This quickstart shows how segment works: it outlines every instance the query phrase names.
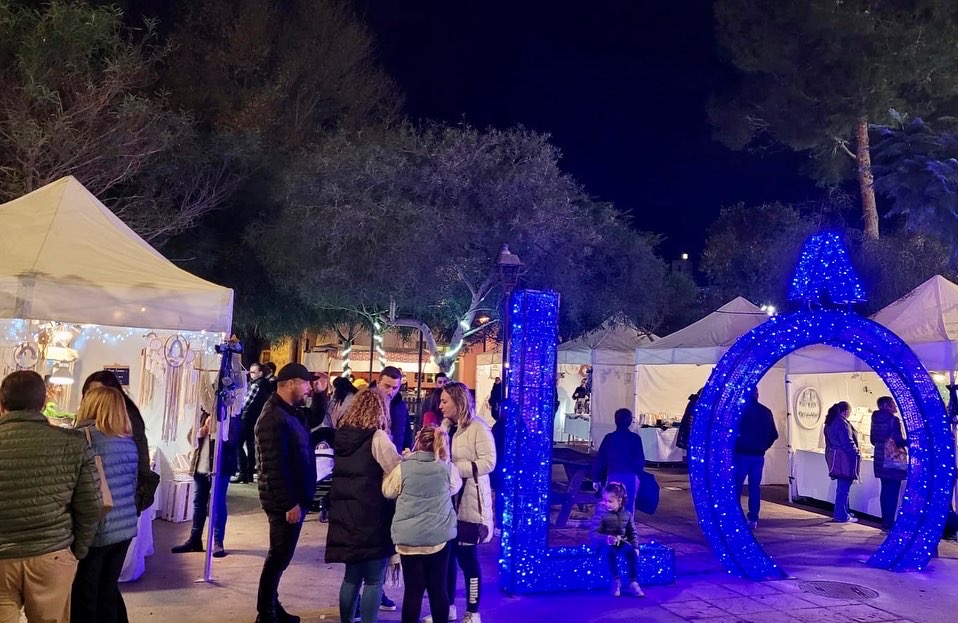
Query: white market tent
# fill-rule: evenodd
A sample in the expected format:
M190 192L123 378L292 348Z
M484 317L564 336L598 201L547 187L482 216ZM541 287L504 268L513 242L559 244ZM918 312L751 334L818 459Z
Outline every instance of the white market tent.
M4 363L11 369L9 352L18 340L30 340L37 320L81 328L73 344L80 357L70 365L78 384L88 373L121 363L130 369L130 389L143 388L146 370L157 379L153 396L162 404L167 366L158 346L156 366L145 364L149 345L180 334L191 344L197 358L208 354L208 342L220 341L231 328L233 291L206 281L175 266L138 236L71 175L0 206L0 317L10 324L3 354ZM163 414L132 391L143 413L151 446L160 445ZM185 436L192 422L191 418L174 439L167 439L167 453L181 453L190 450ZM67 409L74 410L79 399L79 391L73 391ZM155 339L145 339L153 331Z
M659 338L636 328L630 323L609 318L595 329L575 339L559 345L557 351L560 408L556 418L556 438L567 437L570 432L567 428L567 415L574 412L574 403L570 397L585 376L587 367L592 367L591 430L588 436L583 429L577 432L574 437L591 439L597 446L603 436L614 429L613 417L615 410L625 407L630 409L634 402L634 354L637 347L648 344ZM583 421L576 421L575 425L585 426Z
M232 291L194 276L171 263L137 235L71 176L56 181L0 207L0 318L49 319L74 323L189 331L229 332L232 314Z
M872 316L874 320L894 332L909 345L929 371L953 374L958 353L958 286L941 276L936 275ZM786 360L790 411L795 414L800 393L813 389L823 410L829 405L842 400L848 401L853 407L852 419L860 431L868 431L871 413L879 396L891 394L888 388L868 366L854 356L839 350L821 346L804 349L789 356ZM804 496L830 500L834 492L823 472L822 461L814 452L823 446L822 421L797 420L793 417L790 425L795 455L793 459L793 493ZM852 490L851 508L874 515L880 514L878 496L879 486L873 477L869 460L862 467L863 482ZM861 442L867 448L867 435Z
M645 421L680 419L686 407L689 395L698 391L707 381L716 364L738 338L768 319L767 314L744 297L737 297L702 319L653 343L635 350L636 378L636 412ZM781 437L766 456L764 482L771 484L786 484L788 474L784 370L777 366L769 371L759 383L760 401L772 410Z

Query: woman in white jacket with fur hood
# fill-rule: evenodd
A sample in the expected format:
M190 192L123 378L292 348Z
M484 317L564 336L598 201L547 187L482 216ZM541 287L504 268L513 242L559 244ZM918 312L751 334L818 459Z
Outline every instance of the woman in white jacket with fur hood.
M494 470L497 458L494 440L487 423L476 415L473 396L466 385L455 382L444 385L440 400L440 409L444 417L443 428L448 431L454 431L451 435L451 459L463 480L462 495L458 502L457 513L458 521L485 525L486 537L480 542L487 543L492 539L494 528L493 501L489 474ZM451 549L449 572L449 621L456 621L455 594L457 572L456 563L462 571L465 579L467 603L463 623L480 623L479 608L481 577L476 544L463 543L461 534L450 543Z

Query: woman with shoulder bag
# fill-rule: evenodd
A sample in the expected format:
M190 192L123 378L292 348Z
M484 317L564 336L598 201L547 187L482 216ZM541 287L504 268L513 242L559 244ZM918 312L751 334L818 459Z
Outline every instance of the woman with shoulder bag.
M451 450L452 462L463 481L462 493L456 501L458 524L456 538L450 541L450 558L448 579L449 609L448 621L456 620L455 594L456 580L456 562L462 571L465 579L467 602L463 623L481 623L479 612L481 578L478 557L477 544L491 542L494 526L493 505L490 476L496 465L496 452L494 438L488 425L476 415L473 396L465 383L453 382L444 385L440 399L440 409L444 417L443 429L448 431L455 426L457 431L452 435ZM426 617L424 621L432 623L432 617Z
M120 391L109 387L98 387L87 391L82 399L77 416L77 428L86 434L95 455L100 458L113 504L112 508L98 525L95 538L87 556L79 561L72 589L71 620L75 623L115 623L125 610L121 605L118 581L130 543L137 532L138 523L136 501L138 453L124 399Z
M836 481L837 486L833 517L835 523L854 523L858 520L849 513L848 497L851 485L859 476L861 454L853 427L849 421L850 403L842 401L829 408L825 421L825 440L826 448L825 455L830 477Z

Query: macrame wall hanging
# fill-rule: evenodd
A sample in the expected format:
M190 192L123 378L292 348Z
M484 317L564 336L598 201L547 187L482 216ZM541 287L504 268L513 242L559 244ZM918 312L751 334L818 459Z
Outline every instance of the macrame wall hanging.
M156 333L150 332L146 337L148 345L144 351L140 393L141 402L152 402L156 395L156 386L159 379L163 379L162 432L162 441L167 442L175 441L177 437L181 401L184 396L184 385L191 390L196 373L191 365L197 354L192 350L189 342L181 334L174 334L163 340Z

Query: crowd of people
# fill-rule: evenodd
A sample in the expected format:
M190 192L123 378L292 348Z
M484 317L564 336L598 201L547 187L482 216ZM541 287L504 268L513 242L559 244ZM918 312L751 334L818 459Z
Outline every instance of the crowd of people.
M403 377L399 369L387 365L368 389L359 390L348 378L314 374L296 362L276 371L275 366L252 364L245 399L224 423L204 412L193 439L194 517L188 541L173 548L174 553L204 551L202 535L210 506L214 509L212 556L225 557L226 490L230 483L255 483L269 527L269 545L260 576L256 602L258 623L297 623L300 618L287 612L278 598L282 576L294 557L305 517L317 498L316 448L319 443L331 445L333 457L325 561L344 564L339 599L340 620L374 623L380 610L398 609L384 590L387 574L402 572L401 620L405 623L479 623L482 581L478 548L491 541L502 512L498 500L497 458L503 453L502 388L497 381L489 398L496 424L491 428L477 414L472 390L441 375L414 419L400 393ZM6 471L19 477L4 479L0 519L0 620L17 620L22 609L30 621L125 622L128 615L117 583L141 512L151 505L159 477L150 470L143 418L112 372L97 372L85 380L74 430L52 427L42 414L47 386L37 373L19 370L0 383L0 457ZM630 430L634 419L627 408L615 412L616 429L602 440L591 469L598 496L590 537L609 565L613 595L643 595L638 576L639 551L634 517L646 463L640 436ZM881 480L882 529L889 530L894 523L902 481L907 478L907 439L893 399L882 396L871 420L870 440L875 447L875 476ZM779 436L772 415L752 391L744 406L734 451L734 478L739 490L749 481L747 519L753 529L758 523L764 455ZM845 401L829 408L824 431L829 476L837 481L834 522L855 522L847 506L850 488L860 474L861 452ZM686 444L697 395L692 394L682 425ZM465 588L464 613L457 608L456 591L460 574ZM214 488L217 439L223 465ZM429 615L420 619L423 596L428 599Z

